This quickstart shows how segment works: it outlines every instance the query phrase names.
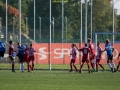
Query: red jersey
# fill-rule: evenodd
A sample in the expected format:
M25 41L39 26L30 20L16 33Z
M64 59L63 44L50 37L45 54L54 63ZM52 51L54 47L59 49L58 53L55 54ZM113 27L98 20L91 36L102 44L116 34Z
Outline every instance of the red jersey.
M90 50L90 54L95 55L95 52L94 47L92 43L88 43L88 46Z
M79 49L80 52L81 50L83 55L82 58L84 59L88 59L89 54L90 50L88 47L84 47L81 49Z
M9 47L9 56L13 56L13 53L14 47L15 46L11 45Z
M34 48L29 48L29 56L34 56L34 52L36 52Z

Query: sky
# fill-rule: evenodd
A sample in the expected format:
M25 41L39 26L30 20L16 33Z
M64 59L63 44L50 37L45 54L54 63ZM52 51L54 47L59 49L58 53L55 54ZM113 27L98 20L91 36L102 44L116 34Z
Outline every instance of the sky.
M120 0L114 0L114 6L116 10L117 8L117 14L120 15Z
M120 0L114 0L114 8L117 9L117 14L120 15ZM83 3L85 0L82 0ZM88 0L88 1L89 1L90 0Z

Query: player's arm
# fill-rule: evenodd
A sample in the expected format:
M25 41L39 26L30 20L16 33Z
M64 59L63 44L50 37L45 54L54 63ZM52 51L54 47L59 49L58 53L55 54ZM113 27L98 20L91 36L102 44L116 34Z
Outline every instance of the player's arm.
M77 50L79 50L76 44L75 46Z

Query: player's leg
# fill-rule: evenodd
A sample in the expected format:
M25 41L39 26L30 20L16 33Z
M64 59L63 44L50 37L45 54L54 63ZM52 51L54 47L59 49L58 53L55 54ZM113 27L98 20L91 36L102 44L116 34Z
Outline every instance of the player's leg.
M78 70L75 64L75 59L73 62L74 69L75 67L76 72L78 72Z
M0 59L1 61L4 56L5 51L4 53L4 51L0 51Z
M90 62L92 69L91 71L94 72L95 70L95 66L94 59L90 59Z
M113 71L112 66L110 62L110 55L107 55L107 62L108 66L111 70L112 71Z
M73 60L71 58L70 67L70 71L69 71L70 73L73 69L72 68L72 64Z
M87 58L86 64L87 62L88 69L88 73L90 73L90 69L89 60Z
M103 70L104 71L105 70L102 64L98 63L98 64Z
M114 62L113 61L113 55L111 55L110 60L112 66L113 72L116 72L116 67Z
M21 68L22 72L24 72L24 55L20 54L19 60L20 58Z
M80 68L79 73L82 73L82 69L85 61L83 58L81 64Z
M120 64L120 60L117 66L117 70L115 71L118 71Z
M99 61L100 60L96 59L96 72L98 72L98 67Z
M32 56L32 72L34 72L34 56Z
M12 72L15 72L14 68L14 64L15 62L12 57L13 56L9 56L10 59L12 63Z
M32 74L34 71L34 60L32 60Z

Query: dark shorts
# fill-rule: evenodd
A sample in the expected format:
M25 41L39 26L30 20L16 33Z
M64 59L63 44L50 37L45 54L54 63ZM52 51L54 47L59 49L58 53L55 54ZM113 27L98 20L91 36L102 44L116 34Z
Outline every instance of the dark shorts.
M84 63L86 63L84 62L89 63L89 59L84 59L86 58L82 59L82 62Z
M71 59L71 62L69 63L75 63L76 60L75 59Z
M3 57L4 57L4 55L5 51L0 51L0 56Z
M109 55L107 55L107 60L113 60L113 54Z
M19 63L24 62L24 55L18 53L17 55L20 61L21 62Z

